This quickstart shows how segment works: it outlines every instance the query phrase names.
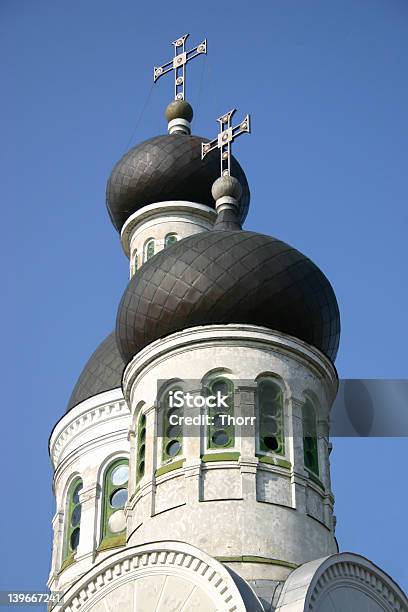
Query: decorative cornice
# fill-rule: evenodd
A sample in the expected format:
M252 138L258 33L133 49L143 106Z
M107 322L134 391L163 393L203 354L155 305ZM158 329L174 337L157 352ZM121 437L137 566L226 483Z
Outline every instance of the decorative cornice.
M361 612L361 601L353 600L352 592L363 592L370 598L378 603L378 607L388 612L408 612L408 600L396 583L379 568L367 559L354 553L337 553L325 558L316 559L300 566L289 575L285 582L276 607L276 612L317 612L321 611L321 605L329 593L335 593L339 587L344 587L350 591L347 608L347 612Z
M245 612L245 607L236 585L226 569L218 562L202 551L190 545L178 542L155 542L146 545L128 548L122 550L115 553L95 566L93 571L88 573L77 581L64 595L64 601L61 608L61 612L75 612L79 610L83 612L90 610L95 603L105 596L116 586L147 576L160 574L173 575L187 579L206 592L212 600L217 602L217 609L221 612Z
M356 584L371 597L377 600L381 607L385 604L386 610L398 612L407 612L407 601L404 603L394 590L390 589L390 585L386 583L383 576L370 568L358 562L349 561L339 562L329 566L322 574L317 581L310 596L310 601L308 611L311 612L320 610L319 602L321 602L326 592L339 587L340 585L345 586L356 587Z
M192 214L199 218L211 227L216 219L217 213L212 209L202 204L182 200L178 201L167 201L159 202L144 206L129 217L122 228L120 237L123 250L128 258L130 255L130 242L133 234L137 228L149 220L162 217L166 215L177 214Z
M55 468L59 462L63 451L67 444L77 435L95 426L108 421L130 415L130 411L122 395L121 389L115 389L90 398L79 404L72 410L67 413L57 424L52 433L49 446L51 459Z
M331 383L333 400L337 391L338 381L336 369L327 357L316 348L298 339L283 333L263 327L244 324L218 324L192 327L176 332L149 344L136 355L124 370L122 387L124 392L125 399L131 406L131 389L138 378L149 364L172 353L186 350L201 344L206 344L210 346L217 346L226 342L243 346L247 344L272 347L277 351L292 357L315 368L317 372Z

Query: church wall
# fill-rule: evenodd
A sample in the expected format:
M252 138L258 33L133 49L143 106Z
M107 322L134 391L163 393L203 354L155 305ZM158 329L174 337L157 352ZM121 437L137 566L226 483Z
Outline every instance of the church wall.
M255 557L245 564L245 576L252 579L262 559L262 575L274 578L308 560L336 552L332 511L333 499L329 483L312 480L304 465L301 424L301 410L307 395L311 393L316 400L319 423L326 423L338 381L330 362L318 351L292 338L253 326L227 325L195 328L174 334L145 348L131 363L124 373L124 394L132 410L132 422L137 423L137 414L140 409L146 414L146 472L130 493L128 512L129 544L133 545L156 539L168 538L188 542L204 550L209 554L239 564L241 558ZM235 397L235 413L254 404L257 377L267 374L279 380L285 392L284 408L285 449L283 454L261 453L257 441L237 430L233 446L220 453L207 448L205 425L189 437L188 430L184 428L183 451L172 461L163 461L157 402L157 381L179 379L192 388L213 372L221 373L238 382ZM319 440L320 456L326 464L320 475L325 478L329 470L328 441L322 436ZM130 460L132 470L135 458L133 454Z

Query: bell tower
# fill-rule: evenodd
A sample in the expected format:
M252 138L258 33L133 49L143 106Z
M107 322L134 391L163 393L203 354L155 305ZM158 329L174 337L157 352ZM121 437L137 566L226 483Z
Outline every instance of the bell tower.
M276 238L242 229L251 198L245 172L230 152L236 136L250 131L250 115L233 127L231 111L219 117L220 133L213 141L190 133L194 111L185 99L187 62L207 52L207 40L186 51L186 34L174 42L174 59L154 70L154 80L171 71L174 75L174 99L167 107L168 134L154 137L130 149L114 167L107 183L107 209L130 263L130 278L117 310L115 328L92 355L80 375L64 415L51 432L50 443L56 509L49 589L63 593L62 612L103 612L119 609L124 612L249 612L408 611L408 600L396 584L382 571L360 555L338 552L330 477L329 415L339 381L334 364L340 339L340 315L334 290L325 275L308 257Z

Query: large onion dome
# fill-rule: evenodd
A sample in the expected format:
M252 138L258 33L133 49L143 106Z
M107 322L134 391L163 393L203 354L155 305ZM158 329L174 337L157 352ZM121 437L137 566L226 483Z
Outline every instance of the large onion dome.
M196 325L237 323L258 325L286 333L313 345L334 361L338 349L340 329L339 310L334 292L327 278L312 261L298 251L281 241L261 234L238 230L228 231L211 231L188 237L160 252L146 262L137 274L133 276L122 298L117 314L116 335L118 346L124 361L128 363L137 352L150 343L173 332Z
M158 202L176 200L183 200L203 204L215 209L215 204L211 194L211 186L219 174L219 155L208 155L201 161L201 143L209 140L205 138L178 133L158 136L145 141L128 151L114 167L107 184L107 206L110 217L116 229L120 231L126 221L134 212L147 205ZM240 203L239 215L241 222L246 218L250 197L249 187L244 173L237 160L233 157L231 168L233 174L241 183L243 192Z
M115 336L115 332L112 332L98 347L87 362L73 390L67 406L67 412L81 402L100 393L121 387L122 374L125 365L117 347Z

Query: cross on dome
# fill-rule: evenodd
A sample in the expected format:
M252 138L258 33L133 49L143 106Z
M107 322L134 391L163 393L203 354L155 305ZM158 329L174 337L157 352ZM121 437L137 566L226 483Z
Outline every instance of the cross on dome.
M174 58L160 67L154 67L154 82L156 82L160 77L169 72L174 71L174 100L185 100L185 92L186 78L185 71L186 65L189 61L198 56L203 54L207 54L207 39L206 39L192 49L187 51L185 49L185 44L189 34L185 34L172 43L174 47Z
M235 126L231 126L231 119L236 110L237 109L233 109L231 110L216 120L220 123L220 132L217 137L207 143L202 142L202 160L210 152L217 148L220 149L221 167L221 176L230 176L231 162L231 145L235 138L244 133L250 133L250 114L246 115L242 122Z

